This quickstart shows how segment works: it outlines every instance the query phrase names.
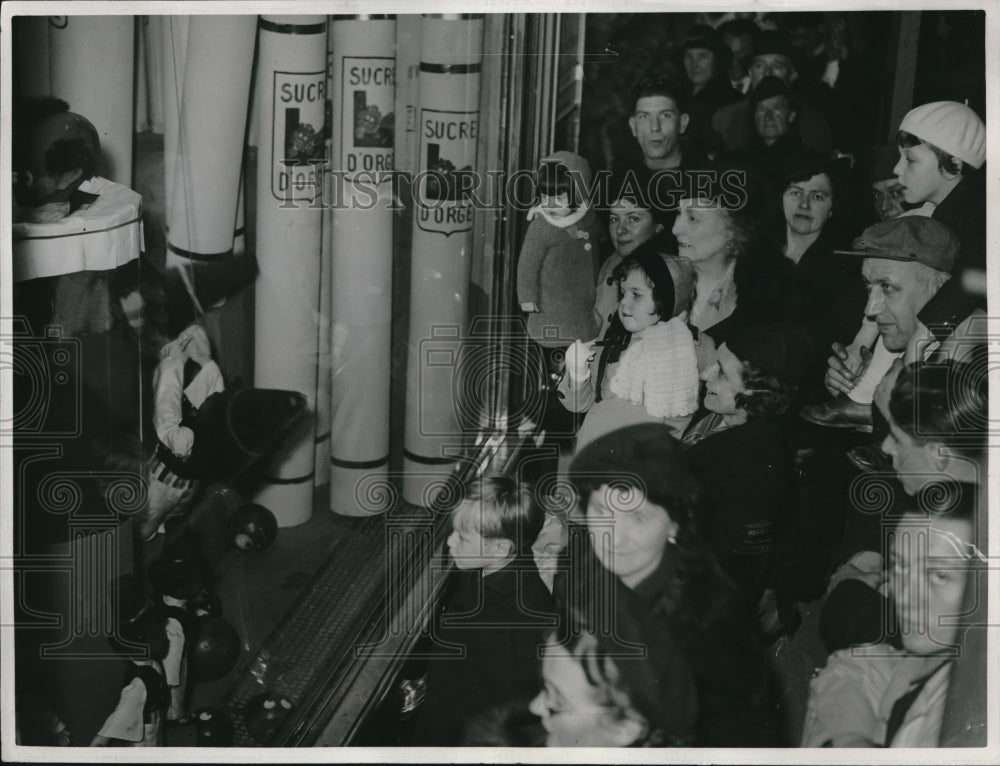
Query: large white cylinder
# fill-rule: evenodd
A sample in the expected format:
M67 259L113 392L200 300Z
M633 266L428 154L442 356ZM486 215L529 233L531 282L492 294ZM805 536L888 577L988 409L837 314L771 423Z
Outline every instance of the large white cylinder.
M259 21L258 80L259 151L258 155L256 244L259 272L255 299L255 387L294 390L306 396L309 412L285 439L283 447L260 473L263 484L255 499L273 511L280 526L292 526L305 522L311 516L314 466L315 410L321 262L321 197L325 98L326 22L325 16L261 16Z
M332 176L335 180L332 240L332 293L333 328L331 405L330 508L337 513L354 516L387 511L390 494L384 491L388 481L392 294L392 213L390 209L395 110L394 73L395 19L354 19L335 17L331 25L335 55Z
M160 49L162 57L161 70L164 149L165 215L168 222L170 216L173 193L174 177L177 169L177 157L180 138L180 115L190 20L191 16L168 16L162 18L162 44Z
M134 109L133 105L135 16L64 16L52 18L49 31L51 94L68 102L72 110L88 118L98 130L108 179L131 187Z
M257 19L252 16L194 16L190 18L179 113L177 123L179 129L168 222L168 267L187 268L200 262L217 261L232 257L243 156L242 138L245 134Z
M413 186L414 204L404 456L404 499L418 505L429 505L457 462L453 456L462 446L462 432L457 414L454 382L466 321L474 210L471 203L461 201L454 171L474 171L478 131L482 33L482 19L459 20L424 18L422 25L422 49L419 78L418 141L418 172Z

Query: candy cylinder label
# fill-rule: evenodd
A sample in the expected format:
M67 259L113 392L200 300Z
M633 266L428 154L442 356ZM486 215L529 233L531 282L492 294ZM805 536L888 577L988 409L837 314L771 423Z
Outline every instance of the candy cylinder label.
M471 201L462 194L463 178L471 178L478 128L478 111L450 111L422 108L420 120L419 149L421 161L421 169L415 202L418 227L423 231L440 233L446 235L472 231L474 209Z
M272 136L273 160L271 179L273 197L283 201L313 201L322 188L322 160L325 156L324 127L326 88L325 71L302 73L275 71L273 86L273 131Z
M347 178L359 171L372 172L393 170L394 110L395 90L394 57L362 57L344 56L342 70L343 103L340 156L341 169L347 173Z

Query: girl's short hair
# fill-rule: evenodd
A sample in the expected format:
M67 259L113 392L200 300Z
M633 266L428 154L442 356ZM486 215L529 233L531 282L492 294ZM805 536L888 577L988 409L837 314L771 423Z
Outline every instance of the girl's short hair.
M563 193L569 194L572 187L572 181L568 169L564 164L556 162L548 162L542 164L537 174L537 187L540 193L553 196Z
M736 404L744 409L751 418L768 416L781 418L792 407L798 385L806 371L812 351L812 343L807 331L799 323L762 323L740 328L729 334L725 345L742 363L742 376L745 392L735 396Z
M655 238L642 243L612 271L612 281L620 284L632 271L641 271L647 285L651 288L654 308L662 320L667 321L675 315L676 289L675 284L667 266L659 252L659 243Z
M900 373L890 395L889 412L896 424L913 440L922 444L939 443L959 454L974 459L980 459L985 455L988 442L988 361L984 346L959 363L951 360L941 363L918 362L905 367Z
M922 144L927 146L936 156L938 163L939 171L958 175L966 175L972 172L974 168L935 145L924 140L906 131L899 130L897 136L897 145L901 148L912 148Z
M538 537L545 520L544 510L536 501L530 484L504 473L489 473L472 480L465 492L464 499L476 506L474 510L467 505L459 505L455 510L453 518L456 527L474 527L485 539L510 539L518 553L528 550Z

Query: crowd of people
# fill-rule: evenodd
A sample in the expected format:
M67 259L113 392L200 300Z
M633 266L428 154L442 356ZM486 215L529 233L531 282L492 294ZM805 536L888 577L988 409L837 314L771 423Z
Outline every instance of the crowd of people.
M651 74L632 89L629 123L643 162L602 174L577 155L562 151L544 159L518 270L518 301L546 361L546 413L537 427L543 440L570 422L558 471L573 490L574 507L562 515L545 493L473 495L474 515L463 502L457 535L475 518L476 551L449 546L464 575L476 570L477 609L506 637L530 635L538 652L505 658L504 682L464 686L444 702L457 726L436 744L586 746L689 746L924 747L985 742L982 662L973 625L984 606L975 582L984 568L987 374L985 335L985 124L971 108L954 100L920 104L906 114L890 142L864 159L838 149L838 115L830 110L838 67L829 67L802 84L789 38L782 30L730 29L694 28L681 48L687 83ZM812 679L793 733L780 713L789 704L769 665L766 649L802 626L798 603L818 602L818 632L830 656ZM533 563L555 573L549 603L506 602L513 610L498 624L490 581L509 564L538 586L520 534L541 528ZM468 684L501 655L485 650L484 632L466 632ZM871 204L862 216L846 200L857 187L858 167L870 167ZM554 616L554 628L539 624L542 613ZM595 231L595 221L607 221L607 237ZM731 65L738 47L744 72Z
M597 172L580 156L563 150L543 159L518 265L517 300L544 365L544 405L536 440L560 448L555 484L501 474L478 476L455 510L448 550L459 570L433 626L444 655L430 661L414 745L927 747L985 743L984 591L987 448L985 124L973 109L955 100L918 104L904 116L888 144L860 157L837 105L849 67L838 67L842 29L817 46L826 65L804 64L786 33L739 18L715 28L695 26L680 47L682 81L657 72L641 78L631 92L628 124L642 161ZM155 367L156 411L160 479L186 464L194 432L180 428L221 385L213 376L195 402L193 375L217 370L199 334L151 343L159 359L141 360L135 338L153 333L155 300L132 258L116 269L81 271L19 285L16 303L28 315L40 308L71 337L104 331L82 383L91 438L72 440L66 464L91 467L96 444L141 431L136 387L107 390L105 369ZM94 203L97 132L61 101L14 136L19 170L14 199L19 220L53 223ZM159 719L178 720L183 624L123 585L122 598L135 606L121 637L149 646L150 661L130 665L121 703L93 742L162 743ZM801 603L819 603L818 636L830 656L809 685L800 731L789 732L785 690L776 682L766 649L801 628ZM141 444L116 444L116 465L142 474ZM159 510L145 515L142 536L154 535L172 506L163 488ZM862 167L872 204L859 206L854 198ZM540 489L568 488L572 503ZM168 607L190 596L163 591ZM191 482L167 485L182 496ZM184 333L185 315L169 335Z

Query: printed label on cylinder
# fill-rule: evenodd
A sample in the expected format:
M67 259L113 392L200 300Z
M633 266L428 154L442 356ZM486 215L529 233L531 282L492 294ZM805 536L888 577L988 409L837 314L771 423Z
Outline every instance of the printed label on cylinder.
M478 111L446 111L423 108L421 112L420 127L420 181L414 201L417 212L417 225L422 230L447 235L472 231L474 208L468 194L462 192L471 188L472 162L478 130Z
M342 72L343 103L340 156L340 169L347 173L348 181L356 171L372 172L393 170L394 111L395 91L394 57L360 57L344 56Z
M304 73L274 72L273 95L273 126L272 143L274 161L271 174L273 197L283 201L313 201L322 191L322 162L325 157L325 110L326 92L325 71Z

